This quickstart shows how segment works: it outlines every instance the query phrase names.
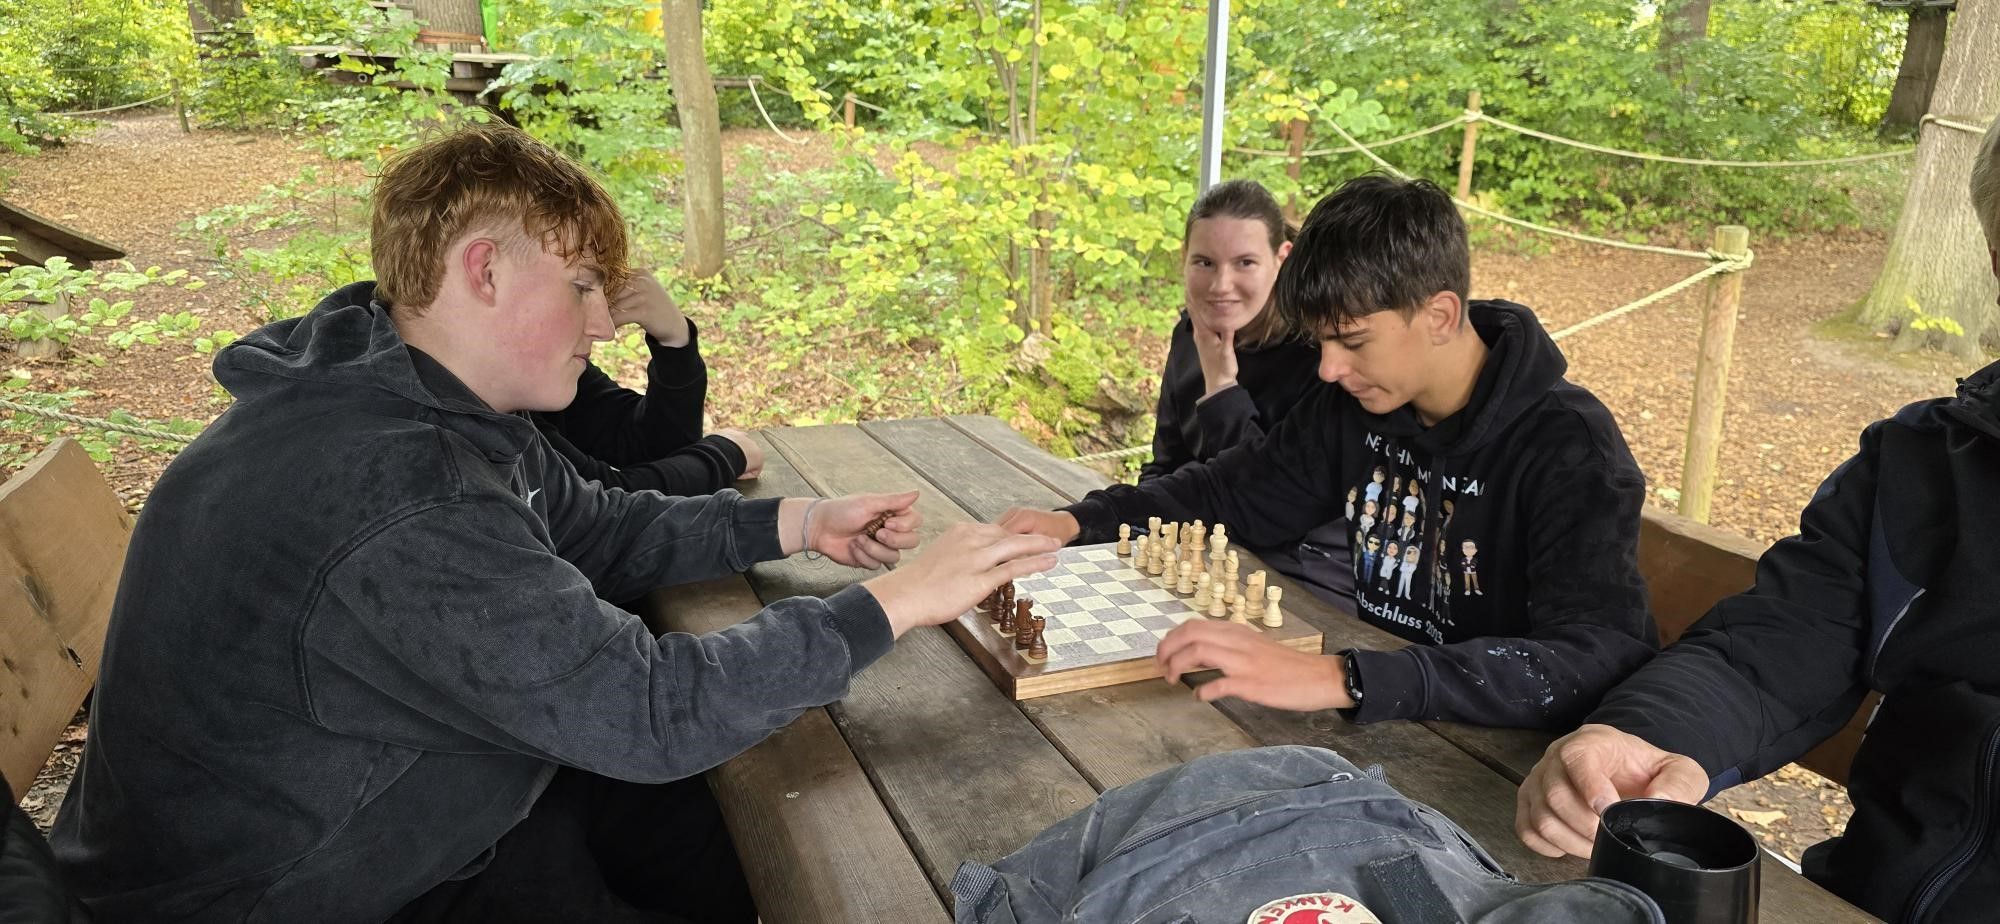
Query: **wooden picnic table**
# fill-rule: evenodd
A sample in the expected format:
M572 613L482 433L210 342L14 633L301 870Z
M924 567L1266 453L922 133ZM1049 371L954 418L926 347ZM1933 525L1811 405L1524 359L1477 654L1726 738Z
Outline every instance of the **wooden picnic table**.
M1585 876L1583 861L1546 859L1527 850L1512 833L1516 784L1550 738L1544 734L1411 721L1354 726L1331 712L1289 713L1233 701L1202 704L1184 687L1153 680L1020 701L1006 699L944 629L924 627L905 634L891 653L856 677L846 700L813 711L710 774L765 922L950 921L949 881L961 860L994 861L1094 800L1097 794L1205 754L1270 743L1330 747L1358 765L1379 764L1402 794L1441 810L1474 836L1508 871L1529 882ZM926 538L960 521L991 521L1013 505L1057 507L1107 483L1104 476L1041 451L994 417L950 417L778 429L758 434L767 452L764 472L745 492L752 496L821 496L919 489ZM711 632L747 618L766 602L796 595L829 595L867 573L796 556L754 567L748 575L658 591L649 600L647 618L656 630ZM1761 920L1769 924L1825 924L1873 919L1773 860L1762 868ZM1275 575L1289 610L1325 631L1325 650L1406 645Z

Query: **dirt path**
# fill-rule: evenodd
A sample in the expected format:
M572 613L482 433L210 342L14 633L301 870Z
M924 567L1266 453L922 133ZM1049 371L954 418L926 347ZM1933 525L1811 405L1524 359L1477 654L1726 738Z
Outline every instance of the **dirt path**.
M1885 245L1879 234L1851 232L1760 242L1747 283L1732 378L1713 523L1767 541L1788 534L1818 481L1851 451L1861 427L1911 400L1950 392L1953 378L1971 370L1943 357L1890 357L1873 340L1825 338L1816 329L1865 293ZM119 118L68 147L27 158L0 154L0 171L11 172L6 198L128 248L135 264L187 269L211 280L199 293L157 288L139 292L136 317L190 309L210 327L247 332L262 316L199 246L176 230L181 223L212 208L253 200L264 185L284 182L309 163L338 170L292 138L202 131L184 136L169 114ZM1702 305L1698 290L1564 341L1573 380L1594 390L1614 411L1653 488L1677 487ZM1474 296L1511 298L1535 308L1552 330L1670 284L1701 267L1689 261L1565 244L1533 257L1487 249L1475 256ZM102 367L80 362L26 364L39 391L86 387L98 395L77 405L86 414L121 408L144 417L210 418L220 409L203 358L180 342L122 352L85 344L110 360ZM1773 846L1790 855L1845 823L1845 795L1808 772L1791 767L1762 782L1733 791L1720 800ZM717 360L711 402L719 418L732 419L774 405L767 376L729 374L728 356L757 356L756 337L724 328L692 307ZM724 145L733 163L744 145L757 147L774 167L826 166L834 156L824 139L793 147L762 131L731 132ZM26 805L44 825L51 819L84 735L75 727ZM105 466L116 487L136 506L168 459L132 449ZM800 369L809 385L787 390L784 407L793 415L814 414L840 392L840 377L818 367ZM877 356L885 369L917 369L921 356ZM883 414L935 413L891 399L877 406ZM1143 355L1161 355L1164 344L1150 340L1132 344Z

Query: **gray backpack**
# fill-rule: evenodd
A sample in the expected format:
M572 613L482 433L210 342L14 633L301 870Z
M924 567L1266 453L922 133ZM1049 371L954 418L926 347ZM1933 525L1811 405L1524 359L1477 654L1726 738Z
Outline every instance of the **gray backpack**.
M1094 805L1050 827L1021 849L992 865L964 862L951 882L958 924L1532 924L1665 924L1658 907L1637 889L1601 878L1528 885L1511 878L1458 826L1434 810L1404 798L1381 779L1380 769L1360 770L1329 749L1285 745L1211 755L1103 794Z

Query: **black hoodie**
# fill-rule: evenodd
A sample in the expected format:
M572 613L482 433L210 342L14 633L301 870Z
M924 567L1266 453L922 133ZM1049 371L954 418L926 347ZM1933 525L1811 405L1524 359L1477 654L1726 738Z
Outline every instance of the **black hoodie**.
M1635 556L1644 480L1608 411L1590 393L1562 379L1567 363L1530 311L1510 302L1477 300L1469 304L1470 323L1490 348L1466 409L1426 429L1408 405L1384 416L1369 413L1338 386L1319 386L1263 439L1160 479L1094 492L1068 509L1083 527L1078 542L1109 542L1119 522L1143 526L1148 517L1227 524L1233 540L1255 548L1293 543L1315 526L1345 516L1351 525L1356 604L1363 619L1419 644L1396 651L1356 653L1364 697L1355 721L1401 718L1447 719L1485 725L1561 729L1573 726L1607 688L1651 656L1657 642Z
M109 626L82 763L50 838L65 878L101 921L379 921L443 880L478 869L498 839L526 814L559 764L638 783L683 778L728 760L808 709L842 697L852 676L893 643L885 617L866 588L776 602L752 620L709 635L653 635L636 617L602 601L633 598L653 587L719 577L780 556L777 499L745 499L732 490L693 499L601 488L578 477L521 415L494 412L435 360L405 345L369 282L338 290L307 315L260 328L216 355L214 375L238 400L167 468L135 525Z
M1191 462L1208 461L1223 450L1258 439L1286 415L1317 382L1318 351L1309 343L1285 339L1236 348L1237 384L1202 400L1207 388L1189 317L1184 311L1173 330L1161 382L1152 457L1140 470L1140 481L1164 476Z
M1869 912L1895 922L1992 920L2000 888L2000 659L2000 409L2000 362L1964 380L1956 397L1915 403L1864 430L1858 453L1828 476L1800 517L1800 534L1777 542L1761 557L1753 589L1721 601L1674 645L1609 694L1588 720L1618 727L1670 751L1693 757L1711 777L1711 793L1763 775L1795 759L1845 725L1869 689L1885 694L1850 770L1848 789L1855 809L1843 836L1806 852L1806 875Z
M707 380L696 328L689 322L689 342L679 347L667 347L649 335L643 338L649 352L646 393L642 394L623 387L589 362L579 376L576 398L563 411L528 414L547 441L583 478L627 490L655 490L675 497L709 494L732 485L745 469L746 460L740 447L723 435L702 435Z

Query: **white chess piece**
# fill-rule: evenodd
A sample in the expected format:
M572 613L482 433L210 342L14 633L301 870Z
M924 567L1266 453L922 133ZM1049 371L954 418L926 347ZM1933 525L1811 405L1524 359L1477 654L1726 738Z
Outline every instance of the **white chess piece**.
M1280 600L1282 596L1282 587L1270 587L1265 590L1266 607L1262 619L1264 626L1271 628L1278 628L1283 626L1283 616L1280 606Z
M1170 587L1177 586L1179 582L1179 558L1169 556L1166 561L1163 568L1163 583Z
M1129 524L1120 524L1118 531L1118 540L1115 553L1122 557L1131 554L1131 528Z
M1195 575L1199 570L1192 561L1180 568L1176 589L1179 594L1184 595L1190 594L1194 591Z
M1195 579L1195 593L1193 603L1194 608L1198 613L1207 610L1210 605L1210 578L1206 572L1198 572Z

